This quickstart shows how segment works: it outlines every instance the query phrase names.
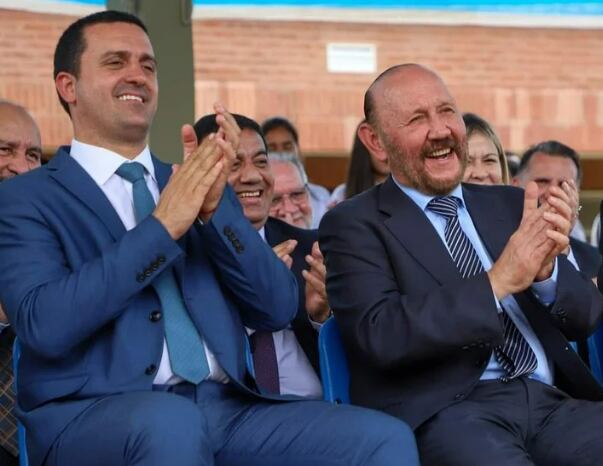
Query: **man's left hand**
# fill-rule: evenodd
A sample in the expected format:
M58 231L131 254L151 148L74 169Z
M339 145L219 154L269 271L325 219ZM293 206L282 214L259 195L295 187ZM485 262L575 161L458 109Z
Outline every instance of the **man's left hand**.
M543 215L545 219L550 224L550 228L546 232L551 244L551 250L543 262L542 267L535 277L535 281L542 281L548 279L551 275L553 271L554 263L555 258L569 248L569 233L572 227L572 219L575 208L572 208L572 191L571 186L568 182L564 181L561 187L554 186L549 189L548 195L543 205L545 209Z
M310 270L303 270L302 274L306 282L305 289L305 296L306 310L311 319L315 322L322 323L326 321L330 315L330 310L327 298L326 287L325 283L326 279L326 268L324 264L324 259L317 242L315 242L312 248L311 255L306 256L306 262L310 265Z

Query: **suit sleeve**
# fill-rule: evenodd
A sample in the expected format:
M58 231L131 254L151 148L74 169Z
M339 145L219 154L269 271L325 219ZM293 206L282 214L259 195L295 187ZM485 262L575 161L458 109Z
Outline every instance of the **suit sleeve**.
M220 277L224 287L228 289L236 302L244 325L257 330L279 330L287 326L294 317L297 311L298 294L297 283L293 275L286 266L276 255L244 216L238 200L231 188L227 186L218 208L207 225L198 226L206 249Z
M459 279L440 287L434 280L420 289L402 289L400 283L408 282L408 277L399 276L400 272L392 267L393 255L401 253L401 248L391 252L375 222L336 207L325 216L319 230L321 251L325 254L327 269L327 288L330 304L334 311L346 345L378 367L386 370L405 365L410 366L423 363L429 360L441 360L443 355L478 345L497 345L503 342L502 330L492 289L486 274L482 273L468 279ZM409 273L420 268L419 264L409 264L414 267Z
M559 270L557 284L557 296L555 301L552 305L549 314L554 325L570 340L575 341L585 339L594 332L600 322L603 311L603 298L590 279L576 270L566 256L560 255L558 259Z
M96 256L74 268L70 259L72 245L60 240L67 237L77 242L78 232L59 231L63 226L54 221L50 223L45 216L53 214L40 211L32 200L23 191L3 189L0 199L0 299L21 342L35 352L47 358L59 358L121 315L132 299L181 254L182 250L157 220L150 216L133 229L125 233L121 239L111 244Z

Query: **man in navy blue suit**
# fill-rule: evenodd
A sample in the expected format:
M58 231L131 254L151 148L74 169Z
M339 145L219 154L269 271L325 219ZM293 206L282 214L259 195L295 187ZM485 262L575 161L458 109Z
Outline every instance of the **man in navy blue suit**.
M254 363L258 370L256 376L260 373L266 374L264 384L273 386L276 392L321 399L322 391L319 376L318 347L318 328L330 315L330 309L326 298L325 279L326 272L321 254L318 248L318 231L299 228L269 215L274 195L274 179L271 162L267 153L267 145L261 129L257 122L243 115L232 114L241 130L240 143L236 155L237 159L227 180L238 197L246 216L260 235L293 272L298 283L299 297L297 314L290 327L271 334L269 343L258 358L254 351ZM219 130L214 113L202 117L193 125L199 142ZM270 372L264 369L273 362L275 383L271 383ZM258 339L255 331L251 340Z
M70 25L59 40L55 54L55 83L61 102L71 117L75 136L70 147L62 147L44 168L0 185L0 298L22 345L19 380L19 414L26 427L30 465L252 465L367 464L374 465L415 464L414 440L403 423L381 414L357 408L343 409L317 401L286 402L280 397L260 393L254 379L244 327L267 332L285 327L297 311L297 287L293 275L245 219L237 198L227 184L241 132L229 113L219 105L215 106L219 131L198 146L192 126L183 126L184 163L176 167L167 166L151 155L146 141L157 104L157 65L145 26L134 16L108 11L87 16Z
M359 137L376 159L389 161L392 176L380 185L338 205L323 218L319 234L327 268L327 293L348 352L352 401L382 410L408 422L415 431L423 466L599 465L603 456L603 444L600 439L603 428L603 391L569 344L568 340L583 339L596 328L603 311L603 299L589 278L579 273L562 252L568 245L572 211L570 205L571 187L566 183L551 187L546 201L539 206L536 183L527 184L525 192L513 187L460 184L467 159L466 131L457 104L439 75L415 63L388 68L374 81L365 94L365 122L359 127Z

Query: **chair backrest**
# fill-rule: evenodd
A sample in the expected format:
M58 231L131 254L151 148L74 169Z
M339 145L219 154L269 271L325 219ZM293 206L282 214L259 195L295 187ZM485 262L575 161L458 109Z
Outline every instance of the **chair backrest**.
M319 351L320 367L323 390L323 396L326 401L337 403L349 403L349 374L347 361L336 320L332 317L323 324L320 330L319 337Z
M588 347L590 368L593 375L598 382L603 385L603 323L597 329L587 340Z
M26 444L26 434L25 429L22 423L19 420L17 424L17 429L19 452L19 466L28 466L28 460ZM13 364L14 386L14 391L16 395L18 392L18 387L17 383L18 375L18 366L20 355L20 346L17 338L16 337L13 346Z

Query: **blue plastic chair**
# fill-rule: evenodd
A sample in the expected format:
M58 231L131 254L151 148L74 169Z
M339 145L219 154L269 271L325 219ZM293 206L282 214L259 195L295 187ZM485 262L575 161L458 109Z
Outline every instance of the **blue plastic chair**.
M339 404L349 404L349 374L347 361L336 320L332 317L322 325L319 335L319 358L324 400Z
M26 443L26 435L25 428L19 420L17 424L17 429L19 452L19 462L20 466L28 466L28 461ZM14 385L14 391L17 395L17 384L18 366L20 355L20 346L17 339L15 339L13 347L13 363Z
M602 367L603 359L603 324L601 324L593 334L589 337L587 341L591 371L598 382L603 385L603 365Z

